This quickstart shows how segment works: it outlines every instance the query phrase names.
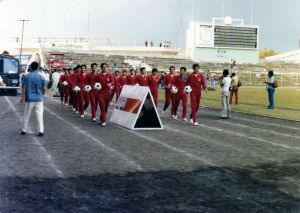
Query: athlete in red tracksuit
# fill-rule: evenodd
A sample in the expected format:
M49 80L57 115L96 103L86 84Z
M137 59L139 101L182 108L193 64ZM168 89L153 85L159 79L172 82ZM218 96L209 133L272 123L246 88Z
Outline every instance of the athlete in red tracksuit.
M102 72L97 75L95 79L95 82L99 82L100 83L102 87L100 91L98 91L98 99L101 111L101 113L100 120L102 124L101 124L104 128L106 125L106 113L107 113L111 97L111 85L113 85L114 81L112 74L111 75L108 71L108 66L106 63L102 63L101 66L101 68Z
M68 70L65 70L65 73L62 75L61 76L59 80L59 83L61 87L61 103L63 104L64 101L65 105L68 105L69 101L69 94L70 86L69 84L65 86L64 84L63 86L63 82L65 81L68 82L69 74Z
M120 86L121 86L122 77L119 76L119 71L115 71L114 80L114 88L113 86L111 97L111 102L113 98L116 93L116 102L118 101L120 94L120 90L121 90Z
M137 76L137 82L139 85L140 86L148 86L147 78L146 73L146 69L143 67L141 68L140 69L141 74Z
M177 113L180 102L181 100L182 102L183 108L182 113L182 117L183 121L187 121L186 117L187 107L188 97L184 90L184 87L185 89L187 79L186 74L186 69L185 67L181 67L180 70L180 75L175 76L175 79L173 85L177 87L178 91L175 95L175 99L174 114L174 118L177 119Z
M94 89L95 81L95 79L98 73L97 66L99 66L95 63L94 62L91 66L92 72L87 74L87 85L90 85L92 89L89 93L89 94L91 105L92 118L93 122L96 122L96 110L97 112L98 99L97 95L98 91Z
M167 109L170 104L170 102L172 103L171 116L174 117L174 113L175 99L175 94L171 93L171 85L173 85L175 77L174 72L175 74L175 67L173 66L172 65L169 69L170 73L166 75L165 76L163 80L163 85L165 88L165 104L163 110L164 112Z
M203 87L207 93L207 89L204 77L203 76L199 71L200 68L198 64L194 64L193 67L194 72L188 76L187 80L186 85L190 85L192 89L192 91L190 95L191 105L191 110L190 121L195 125L199 125L196 119L196 114L198 110L200 102L201 96L201 87Z
M135 74L134 69L131 69L130 71L130 75L127 76L127 85L135 85L137 82L137 76Z
M74 68L74 73L71 75L70 76L71 81L72 99L73 111L77 111L75 112L78 113L79 107L79 93L75 92L74 91L75 86L79 86L77 84L77 78L79 71L80 73L81 67L79 65Z
M74 76L74 70L70 68L68 69L69 75L69 76L67 80L69 88L69 107L73 107L74 97L73 91L72 88L73 90L72 84L73 84L72 80L72 76Z
M86 85L88 85L87 82L87 76L86 69L86 65L82 65L81 68L81 72L77 77L77 84L80 88L79 97L79 109L81 113L81 117L83 118L84 117L84 113L87 108L89 105L90 98L89 96L89 92L88 92L84 90Z
M147 82L151 92L152 96L153 96L156 107L158 107L158 86L160 79L161 78L157 76L158 69L154 68L152 70L152 75L148 75L147 78Z
M120 92L121 94L124 85L127 85L127 70L123 70L122 73L122 75L120 81Z

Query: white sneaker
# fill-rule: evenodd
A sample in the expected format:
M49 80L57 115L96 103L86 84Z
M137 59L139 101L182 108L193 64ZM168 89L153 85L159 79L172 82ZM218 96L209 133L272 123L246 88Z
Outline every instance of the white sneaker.
M84 115L79 116L82 118L84 118Z
M195 126L199 126L199 124L200 123L196 122L192 124Z
M191 120L190 118L190 123L194 124L192 123L194 123L192 118Z
M175 116L172 118L176 120L177 119L177 115L173 115Z
M79 114L79 111L76 111L76 114Z
M183 121L187 122L187 118L183 118Z
M68 103L65 103L65 106L68 106Z
M106 122L104 122L100 125L103 127L105 127L106 126Z
M93 118L92 121L95 122L96 122L96 118Z
M176 116L172 115L171 114L171 118L174 118Z
M74 113L76 110L74 107L73 109Z

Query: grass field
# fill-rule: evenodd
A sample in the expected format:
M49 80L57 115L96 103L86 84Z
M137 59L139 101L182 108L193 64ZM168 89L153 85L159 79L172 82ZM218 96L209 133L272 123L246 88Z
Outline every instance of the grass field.
M267 109L268 104L268 95L265 87L241 87L239 90L239 105L230 105L232 106L231 110L234 111L243 112L253 114L286 119L300 121L300 88L277 88L275 94L275 109L273 110ZM214 108L221 108L221 92L219 88L215 91L208 91L208 94L202 93L201 105ZM159 98L164 100L164 91L160 90Z

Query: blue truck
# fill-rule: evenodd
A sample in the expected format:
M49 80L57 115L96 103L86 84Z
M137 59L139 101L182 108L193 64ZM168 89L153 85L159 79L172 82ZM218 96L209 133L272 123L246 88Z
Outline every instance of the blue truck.
M18 89L20 88L21 81L20 83L20 67L19 60L13 57L5 55L0 55L0 75L3 81L4 85L5 86L0 86L0 91L3 92L11 92L15 95L19 94L18 93Z

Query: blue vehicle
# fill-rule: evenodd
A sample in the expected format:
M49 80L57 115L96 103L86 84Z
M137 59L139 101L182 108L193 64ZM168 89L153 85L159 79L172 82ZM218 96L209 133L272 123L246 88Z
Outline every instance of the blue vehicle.
M4 86L0 86L0 90L2 91L9 92L13 92L14 96L18 94L18 90L20 87L20 69L19 60L10 56L4 55L0 55L0 75L3 80Z

